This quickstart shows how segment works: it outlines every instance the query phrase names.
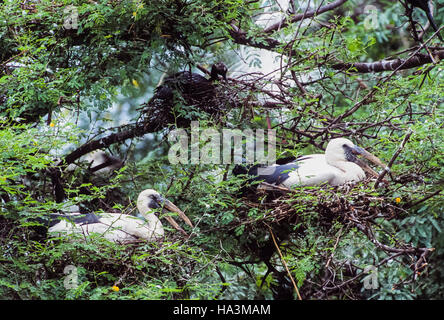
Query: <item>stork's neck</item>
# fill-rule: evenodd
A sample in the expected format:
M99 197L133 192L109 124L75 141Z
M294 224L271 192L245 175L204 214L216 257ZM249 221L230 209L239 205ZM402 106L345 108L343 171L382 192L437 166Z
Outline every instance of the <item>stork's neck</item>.
M154 212L154 210L150 209L148 206L148 201L141 201L137 203L137 207L139 211L139 212L146 220L148 225L147 227L151 230L152 230L153 235L158 236L163 236L164 232L164 230L161 222Z

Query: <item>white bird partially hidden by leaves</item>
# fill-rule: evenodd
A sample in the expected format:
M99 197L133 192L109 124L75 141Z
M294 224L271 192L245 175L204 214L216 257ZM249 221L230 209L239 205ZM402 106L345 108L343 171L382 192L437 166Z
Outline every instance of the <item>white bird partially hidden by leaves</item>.
M176 229L186 235L186 233L168 213L168 211L177 213L191 228L193 225L188 217L176 206L172 202L162 197L156 190L148 189L140 193L137 200L137 207L144 220L131 215L117 213L83 214L61 215L51 215L51 225L48 232L58 235L83 234L85 237L95 233L110 241L121 243L129 242L140 239L144 239L150 241L158 240L164 236L164 229L162 223L156 215L156 211L160 211L166 215L162 216Z
M83 163L83 166L87 167L87 170L91 173L98 175L107 175L122 167L124 163L121 159L115 156L109 154L101 150L96 150L91 152L80 158L79 163ZM80 166L76 164L72 163L65 169L69 172L75 171Z
M331 140L326 147L325 154L315 154L299 157L295 161L281 165L262 166L256 165L245 171L247 175L252 176L254 181L262 181L272 185L291 189L297 186L313 186L327 183L334 186L341 185L350 182L358 182L366 178L365 172L378 178L378 174L364 162L356 156L360 155L373 163L387 169L386 165L375 156L364 149L354 145L351 141L345 138L337 138ZM242 173L238 166L237 173Z

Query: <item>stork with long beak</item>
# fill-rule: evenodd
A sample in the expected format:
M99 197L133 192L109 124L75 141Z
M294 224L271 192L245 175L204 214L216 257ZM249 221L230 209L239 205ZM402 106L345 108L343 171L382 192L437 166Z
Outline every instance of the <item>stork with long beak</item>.
M176 206L172 202L162 197L156 190L148 189L140 193L137 200L137 208L145 220L139 218L131 215L115 213L86 214L60 215L51 215L52 221L50 225L49 232L57 234L71 234L75 233L87 236L93 233L99 234L110 241L123 243L139 239L144 239L150 241L154 241L163 237L164 233L163 225L155 213L156 209L165 214L164 218L176 229L186 235L186 233L172 217L168 215L168 211L176 213L191 227L194 227L189 218Z
M315 154L299 157L295 161L281 165L275 165L263 167L255 165L247 171L248 176L253 176L252 180L259 181L263 181L278 186L290 188L297 186L312 186L327 183L334 186L344 184L348 182L357 182L362 180L366 177L365 172L377 178L378 174L363 161L356 156L361 156L385 169L386 165L375 156L364 149L354 145L351 141L345 138L337 138L331 140L326 147L325 154Z

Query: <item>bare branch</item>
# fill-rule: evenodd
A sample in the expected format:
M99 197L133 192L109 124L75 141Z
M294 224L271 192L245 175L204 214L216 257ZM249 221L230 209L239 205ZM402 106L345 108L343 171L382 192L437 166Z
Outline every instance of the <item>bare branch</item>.
M344 4L348 0L337 0L333 2L319 8L299 14L294 15L288 18L286 18L272 25L264 30L265 34L271 33L287 26L292 23L300 21L305 19L314 17L315 16L332 10Z
M334 70L342 70L354 73L364 73L379 72L410 69L426 64L434 62L428 54L418 53L406 59L385 60L369 63L338 63L331 66ZM435 60L439 60L444 59L444 50L440 50L433 53Z
M405 136L399 147L392 157L387 166L380 174L377 179L374 186L375 190L377 188L379 184L383 179L386 174L386 173L390 172L390 169L396 159L399 155L403 149L408 139L409 139L413 132L412 130L409 130Z

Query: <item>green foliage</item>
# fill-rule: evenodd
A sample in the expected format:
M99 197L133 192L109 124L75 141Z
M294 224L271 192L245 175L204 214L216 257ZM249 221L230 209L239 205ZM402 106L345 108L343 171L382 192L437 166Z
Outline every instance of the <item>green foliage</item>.
M358 73L331 68L334 62L371 62L393 57L405 58L420 47L409 37L408 22L399 2L375 2L377 19L359 9L367 2L349 0L341 7L301 22L289 23L274 32L264 32L263 18L282 10L276 1L165 0L33 1L10 0L0 3L0 246L0 299L276 299L283 296L296 298L291 277L305 299L443 299L444 258L443 161L442 109L444 92L441 60L410 69L377 73ZM392 164L388 186L374 188L374 179L341 187L298 187L290 193L258 192L240 194L248 188L244 178L232 176L233 165L193 164L170 165L167 156L170 145L165 135L182 120L199 119L200 128L267 129L268 119L278 135L278 156L296 156L321 152L331 137L347 136L388 163L396 153L408 132L413 132ZM145 136L113 143L106 151L124 159L124 168L107 173L90 173L91 163L81 158L68 165L65 157L86 143L124 131L145 119L140 104L148 101L162 76L199 65L207 66L220 59L230 65L229 83L219 82L220 94L230 98L218 117L203 112L175 92L171 126ZM193 220L194 228L183 226L190 237L186 238L165 223L166 237L158 242L137 241L125 245L110 242L98 236L49 236L37 218L70 210L74 206L85 212L121 212L134 215L137 195L144 188L154 188L176 204ZM378 289L364 287L367 266L377 266ZM270 71L258 47L277 54L278 72ZM71 11L64 11L67 5L74 5L78 26L73 29L62 27ZM66 287L66 266L76 267L77 287ZM428 52L440 44L433 38L428 44ZM415 11L413 17L423 23L424 13ZM232 25L243 29L238 39ZM435 15L438 25L444 15ZM259 72L246 72L246 66ZM433 34L428 30L424 39Z

